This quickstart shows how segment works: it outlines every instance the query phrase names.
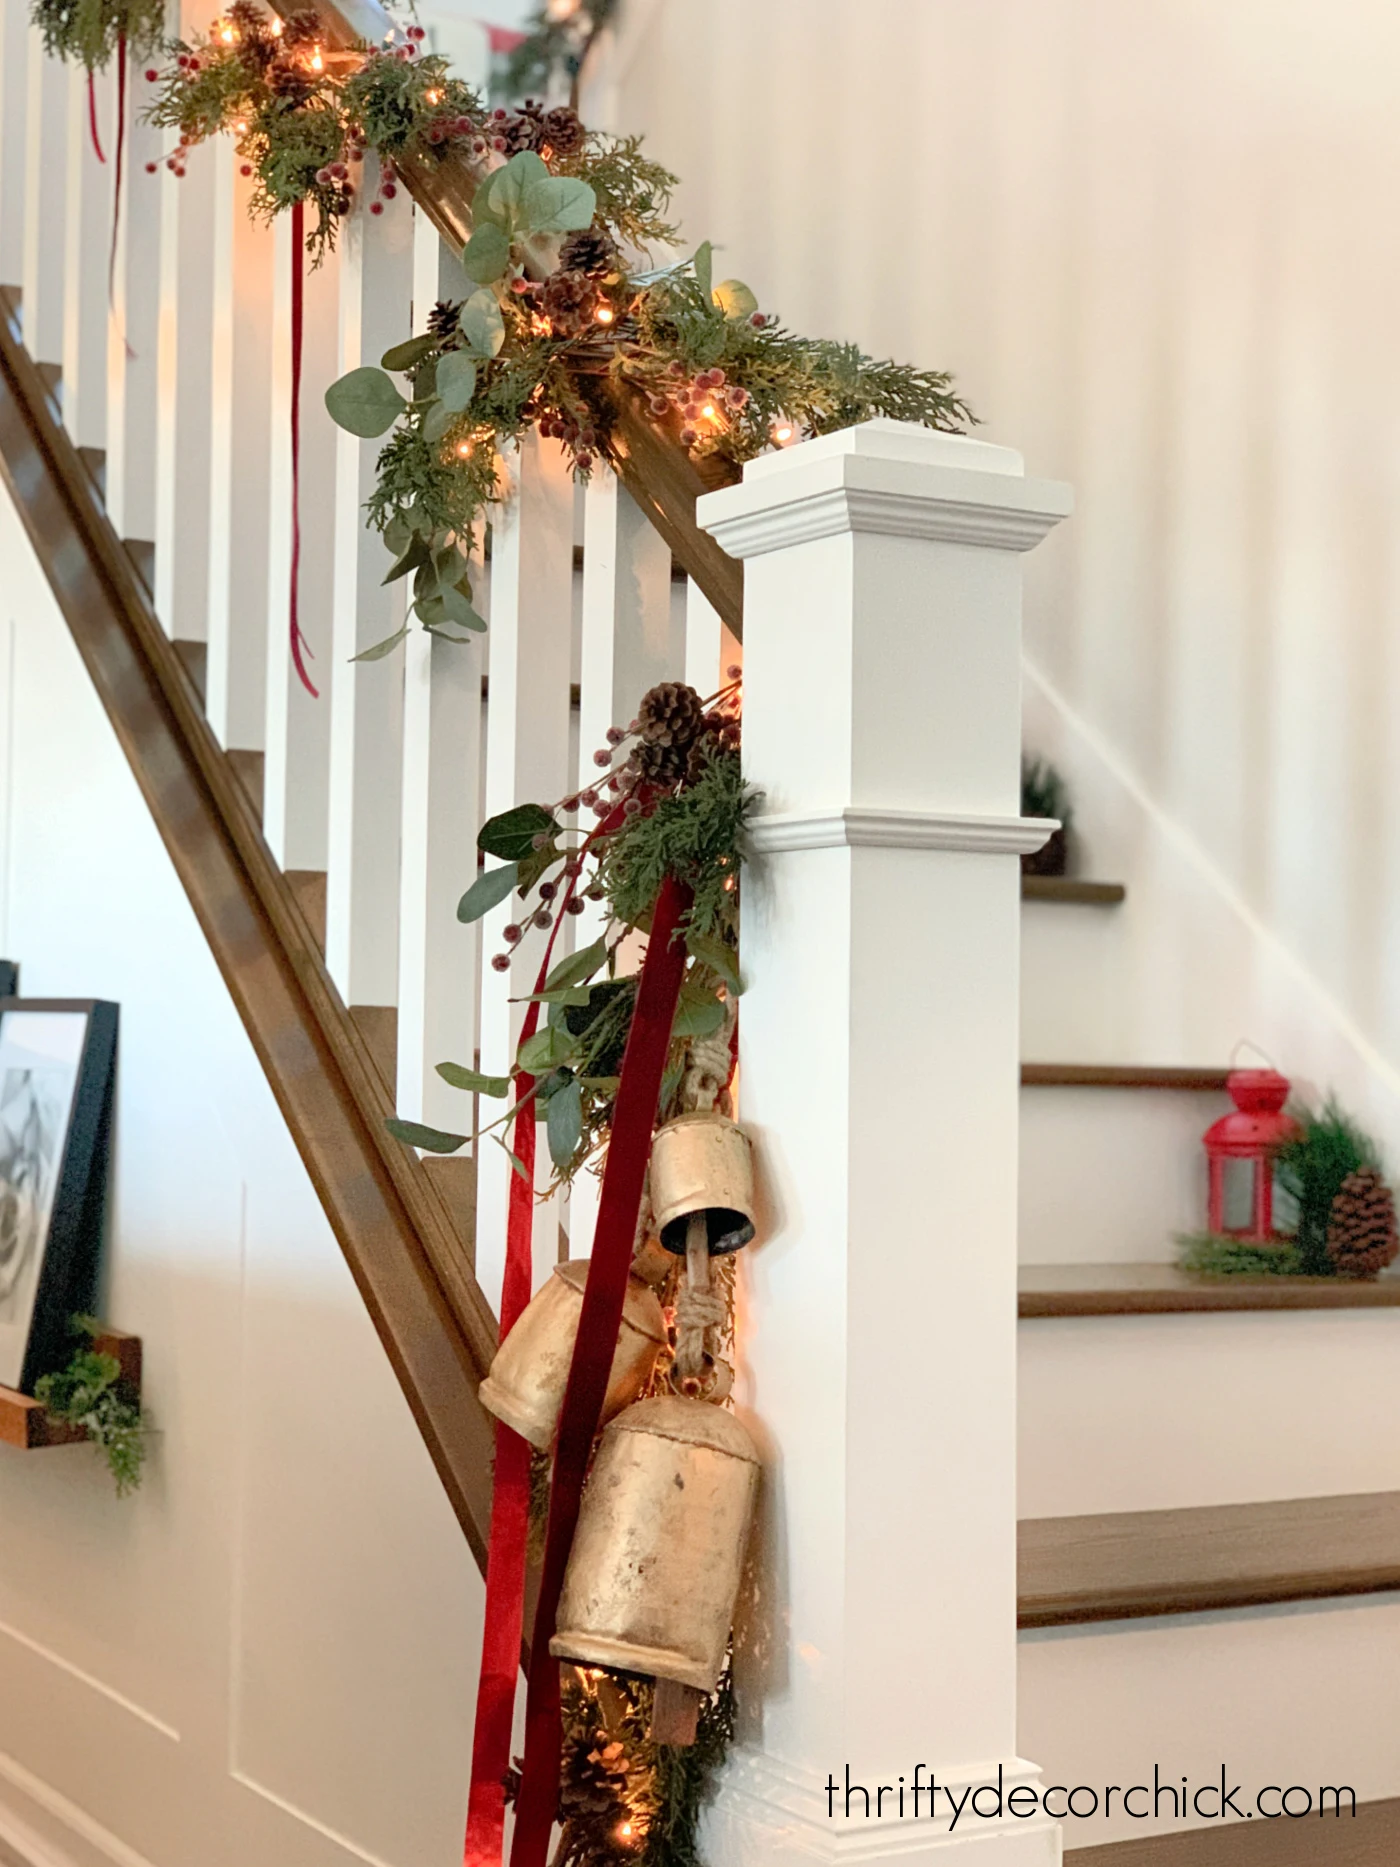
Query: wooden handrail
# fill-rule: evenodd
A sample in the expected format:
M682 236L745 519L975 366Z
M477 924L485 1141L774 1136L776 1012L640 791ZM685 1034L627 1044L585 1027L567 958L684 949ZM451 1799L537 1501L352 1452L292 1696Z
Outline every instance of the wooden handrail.
M623 389L614 398L615 424L609 458L625 487L735 637L742 640L743 567L696 524L695 509L699 495L733 483L739 475L722 461L695 462L677 438L653 422L640 394ZM440 160L427 157L401 159L397 165L406 188L449 245L460 251L472 232L471 206L478 180L469 162L450 152ZM325 25L327 45L334 50L381 43L392 23L374 0L314 0L314 9ZM295 0L273 0L284 16L300 10Z
M476 1558L483 1564L489 1523L494 1423L478 1402L477 1388L495 1352L496 1325L444 1202L413 1152L389 1136L384 1125L393 1108L373 1060L328 975L317 942L263 837L256 812L203 714L199 698L102 506L97 490L60 421L43 376L22 345L9 296L0 305L0 471L205 934Z

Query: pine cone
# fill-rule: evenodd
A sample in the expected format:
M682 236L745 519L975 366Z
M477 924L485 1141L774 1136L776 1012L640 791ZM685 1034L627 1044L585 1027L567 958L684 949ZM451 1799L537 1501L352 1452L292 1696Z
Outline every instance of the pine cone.
M455 335L459 327L460 305L452 302L439 300L433 307L428 316L428 329L431 334L440 339L446 339Z
M685 752L695 741L705 727L705 714L701 698L693 687L681 682L662 682L650 689L643 697L638 708L638 730L644 742L657 747L673 747Z
M579 152L587 138L583 122L575 111L565 105L550 109L544 114L540 127L541 141L536 147L547 146L556 157L566 157Z
M314 90L314 82L311 77L300 65L283 60L272 67L269 76L269 86L277 97L294 106L300 106L310 98Z
M1397 1230L1394 1197L1377 1169L1364 1166L1346 1177L1331 1205L1326 1247L1340 1277L1371 1278L1396 1258L1400 1245Z
M606 1733L600 1731L585 1734L568 1743L562 1773L560 1813L566 1817L615 1814L625 1799L628 1787L629 1763L622 1743L608 1740Z
M695 783L703 776L711 760L715 757L728 753L738 754L741 746L740 721L736 718L714 713L706 716L704 731L690 748L686 773L687 783Z
M670 789L687 775L689 751L686 747L665 745L643 740L633 748L629 761L643 782Z
M614 269L618 257L616 247L605 229L595 226L569 234L562 243L559 259L559 269L598 275L605 274Z
M544 113L538 105L528 100L516 114L495 126L495 134L504 140L508 155L528 150L538 151L544 139Z
M284 17L283 31L279 37L281 45L290 50L316 43L322 39L324 31L316 11L308 9Z
M545 283L541 298L542 308L558 335L567 335L584 327L589 323L597 296L595 282L584 272L559 269Z

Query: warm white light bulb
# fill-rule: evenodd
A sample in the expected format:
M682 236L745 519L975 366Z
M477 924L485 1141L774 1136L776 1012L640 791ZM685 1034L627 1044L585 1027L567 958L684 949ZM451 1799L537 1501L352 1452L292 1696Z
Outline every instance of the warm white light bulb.
M600 305L595 312L595 320L602 324L608 324L613 321L614 313L611 307L607 305Z

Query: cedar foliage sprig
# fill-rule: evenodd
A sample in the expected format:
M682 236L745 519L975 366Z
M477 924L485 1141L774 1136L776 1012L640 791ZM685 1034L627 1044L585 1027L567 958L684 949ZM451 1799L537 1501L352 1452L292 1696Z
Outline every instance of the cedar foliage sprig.
M146 1429L141 1406L123 1397L119 1390L121 1366L117 1358L89 1346L78 1349L64 1370L44 1376L36 1383L35 1397L56 1420L84 1430L105 1458L119 1498L139 1488L144 1466ZM91 1339L99 1333L99 1325L89 1317L74 1318L74 1331Z
M30 19L41 33L46 52L53 57L82 64L89 72L105 70L124 39L133 56L141 60L156 51L164 35L166 10L162 0L32 0Z
M708 751L694 780L675 792L662 796L650 811L638 814L607 842L600 864L600 881L608 896L614 917L623 924L644 926L664 879L671 875L693 890L693 900L681 923L687 934L703 939L737 941L737 880L744 858L746 824L754 808L754 792L744 784L738 752Z
M1280 1150L1276 1160L1276 1173L1281 1188L1297 1204L1296 1247L1301 1271L1309 1275L1334 1275L1337 1268L1327 1250L1327 1235L1334 1201L1348 1175L1378 1163L1380 1153L1375 1143L1342 1109L1335 1098L1330 1095L1318 1112L1300 1111L1303 1135Z

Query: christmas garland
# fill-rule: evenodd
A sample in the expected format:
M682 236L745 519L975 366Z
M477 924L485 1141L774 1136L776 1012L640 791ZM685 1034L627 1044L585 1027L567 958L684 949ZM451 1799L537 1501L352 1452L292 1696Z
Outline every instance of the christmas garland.
M644 155L638 140L590 133L569 107L490 108L435 55L423 56L419 26L383 45L336 54L324 48L315 14L271 18L249 0L236 0L203 40L178 44L165 68L146 72L158 89L148 116L179 136L165 162L180 177L192 147L220 131L232 134L256 187L253 210L267 218L295 205L308 212L307 249L319 261L365 188L364 160L371 150L379 157L371 214L398 191L401 167L463 159L481 179L462 266L477 288L464 302L438 304L425 331L334 383L325 400L334 420L362 439L386 437L367 514L395 557L389 578L414 577L414 612L434 632L481 631L466 566L474 530L489 503L501 495L500 451L532 429L562 442L581 477L611 448L619 399L633 398L697 460L716 459L734 469L775 445L883 415L957 432L972 418L945 374L869 359L853 345L804 338L785 329L740 280L716 280L708 243L680 262L654 268L646 255L677 237L665 216L675 178ZM366 652L386 654L404 631Z

